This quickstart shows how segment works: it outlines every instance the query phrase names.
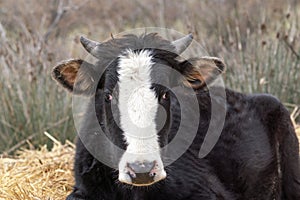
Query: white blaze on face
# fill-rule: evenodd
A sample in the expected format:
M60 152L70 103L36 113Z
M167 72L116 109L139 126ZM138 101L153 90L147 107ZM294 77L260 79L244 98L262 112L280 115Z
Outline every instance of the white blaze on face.
M166 175L160 155L160 151L155 121L157 110L159 105L154 90L151 89L151 72L153 63L152 60L151 52L146 50L139 52L135 52L128 50L125 55L120 57L119 62L119 67L118 71L119 77L119 105L118 105L120 113L120 125L124 133L124 138L128 146L119 163L119 180L130 184L132 183L127 166L130 163L134 163L153 162L157 163L157 172L154 181L158 181L166 177Z
M159 147L155 122L155 118L158 106L158 101L154 91L150 89L151 85L151 68L153 64L151 60L151 52L147 51L143 51L136 53L129 50L125 56L120 57L118 75L119 73L119 104L121 128L124 132L125 139L128 144L127 152L136 153L149 153L149 151L158 151Z

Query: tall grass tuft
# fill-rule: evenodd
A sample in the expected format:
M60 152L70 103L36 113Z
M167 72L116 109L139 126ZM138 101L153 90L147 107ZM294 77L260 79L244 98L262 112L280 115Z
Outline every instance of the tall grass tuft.
M197 35L198 40L202 40L208 50L210 55L218 56L223 58L227 65L227 71L224 77L226 85L231 88L246 93L269 93L277 97L287 105L295 104L291 107L300 106L300 89L299 85L300 75L300 4L295 1L292 1L286 4L282 1L278 0L276 5L273 1L212 1L200 4L207 9L194 16L189 18L190 23L194 25L192 29Z
M63 141L74 138L75 132L72 119L71 104L71 98L67 96L66 92L59 90L55 83L50 76L52 57L51 53L47 49L47 45L37 34L20 34L16 40L9 38L3 37L1 42L0 69L1 73L0 78L1 91L0 100L0 108L1 112L0 119L0 152L11 153L23 144L38 146L40 144L50 143L48 139L43 134L44 131L50 131L54 136L59 138Z

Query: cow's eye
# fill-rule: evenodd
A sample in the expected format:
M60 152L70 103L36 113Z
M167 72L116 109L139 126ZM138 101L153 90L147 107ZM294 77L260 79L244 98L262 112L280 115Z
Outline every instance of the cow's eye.
M168 100L169 98L169 93L168 92L164 92L161 97L163 100Z
M111 102L113 98L111 94L107 93L106 95L105 93L105 101L107 102Z

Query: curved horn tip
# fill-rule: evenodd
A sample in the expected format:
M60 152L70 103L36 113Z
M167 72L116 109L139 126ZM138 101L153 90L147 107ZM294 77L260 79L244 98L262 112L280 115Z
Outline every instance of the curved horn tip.
M83 36L80 36L80 41L81 43L87 50L91 48L95 48L97 46L97 42L93 41L88 39Z
M80 36L80 41L83 46L89 53L95 57L97 57L97 53L96 53L99 46L100 45L102 44L99 42L94 41L86 38L84 36Z
M193 35L194 34L190 33L186 36L189 37L191 39L193 39Z
M80 36L80 40L81 44L85 44L87 41L87 40L84 36Z
M186 49L191 43L193 39L193 37L192 33L189 33L189 34L177 40L172 42L172 43L175 47L178 54L180 54L184 51L186 50Z

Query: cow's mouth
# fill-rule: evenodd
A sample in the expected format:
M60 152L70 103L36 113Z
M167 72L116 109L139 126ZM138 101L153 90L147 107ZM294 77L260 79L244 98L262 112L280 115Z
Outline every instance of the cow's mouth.
M137 185L152 184L154 181L154 177L150 175L147 173L136 173L134 178L132 177L131 176L132 182L132 184Z

